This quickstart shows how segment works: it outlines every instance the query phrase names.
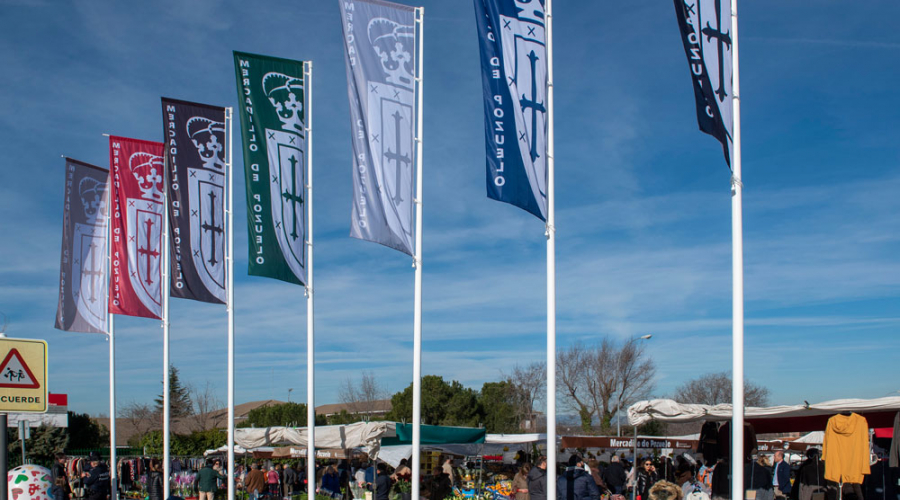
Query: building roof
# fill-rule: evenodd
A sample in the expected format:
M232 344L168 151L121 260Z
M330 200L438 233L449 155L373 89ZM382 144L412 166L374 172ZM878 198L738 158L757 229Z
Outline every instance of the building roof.
M369 403L342 403L321 405L316 407L316 414L327 416L336 415L344 411L350 414L359 414L363 413L370 414L383 414L391 411L392 407L390 398L383 400L376 400Z

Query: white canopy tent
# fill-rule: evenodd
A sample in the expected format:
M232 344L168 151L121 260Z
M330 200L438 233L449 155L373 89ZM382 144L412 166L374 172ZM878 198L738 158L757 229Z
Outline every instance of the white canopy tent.
M374 457L379 451L381 438L396 436L394 422L359 422L354 424L326 426L315 426L315 448L353 449L365 447L370 450L370 455ZM265 428L240 428L235 430L235 445L248 449L256 449L269 446L291 446L306 447L308 442L308 435L307 428L280 427L269 427Z
M895 413L900 410L900 397L886 397L869 400L857 399L839 399L816 404L785 405L766 407L745 407L745 420L753 424L757 433L823 430L829 416L844 412L855 412L867 418L871 427L887 427L891 425ZM631 425L638 426L654 420L672 423L685 423L703 421L723 421L730 420L732 416L732 405L728 404L713 405L685 404L668 399L656 399L636 403L628 408L628 420Z

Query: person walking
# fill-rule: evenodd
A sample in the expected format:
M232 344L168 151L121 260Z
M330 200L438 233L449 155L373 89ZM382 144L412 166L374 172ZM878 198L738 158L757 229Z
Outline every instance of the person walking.
M530 500L547 500L547 470L547 460L545 456L539 456L535 467L530 470L527 477Z
M774 488L775 498L782 499L790 495L792 485L790 479L791 472L790 466L784 459L784 452L781 450L777 450L774 455L775 462L772 475L772 484Z
M512 484L512 491L514 494L516 500L530 500L528 485L528 477L531 467L529 463L523 463L514 477Z
M279 489L279 475L275 470L275 466L270 466L269 470L266 474L266 482L268 486L268 491L272 498L277 498L278 493Z
M293 464L288 463L284 466L282 479L283 481L283 494L285 498L291 498L294 494L298 477L296 470L293 468Z
M219 466L214 467L212 461L207 460L198 473L198 478L199 500L213 500L215 493L218 489L218 480L227 478L221 471Z
M250 499L251 500L257 500L260 494L265 491L266 485L266 474L261 471L257 463L252 463L250 472L249 472L245 480L245 487Z
M149 500L163 500L164 490L162 467L162 465L158 459L154 458L150 460L149 467L149 471L147 479L147 487Z
M619 495L623 493L627 480L627 473L622 465L618 456L613 455L609 466L603 471L602 478L608 489L610 489L613 494Z
M558 478L557 485L557 500L600 500L600 492L591 476L585 471L583 459L578 454L572 454L568 461L568 466L565 473Z

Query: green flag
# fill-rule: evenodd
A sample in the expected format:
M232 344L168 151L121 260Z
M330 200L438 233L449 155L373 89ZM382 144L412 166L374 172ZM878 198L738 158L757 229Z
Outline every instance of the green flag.
M306 94L303 62L238 52L234 52L246 183L249 239L249 274L277 279L303 285L306 281L306 210L305 197L306 175Z

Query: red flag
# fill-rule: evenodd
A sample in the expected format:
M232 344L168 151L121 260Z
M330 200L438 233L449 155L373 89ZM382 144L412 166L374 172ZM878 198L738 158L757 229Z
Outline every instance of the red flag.
M110 136L110 165L112 209L112 260L109 292L109 309L110 313L161 319L162 307L162 278L161 273L164 206L164 145L160 143Z

